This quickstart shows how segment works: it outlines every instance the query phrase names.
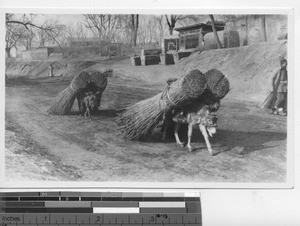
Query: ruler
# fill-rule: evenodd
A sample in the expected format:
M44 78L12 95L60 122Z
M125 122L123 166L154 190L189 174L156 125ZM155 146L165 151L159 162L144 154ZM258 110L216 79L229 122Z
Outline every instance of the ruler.
M202 220L200 195L165 193L141 193L93 192L23 192L19 193L14 192L10 193L0 193L0 224L3 226L12 226L41 225L45 226L58 225L75 225L128 226L157 225L161 226L165 225L172 226L202 226Z

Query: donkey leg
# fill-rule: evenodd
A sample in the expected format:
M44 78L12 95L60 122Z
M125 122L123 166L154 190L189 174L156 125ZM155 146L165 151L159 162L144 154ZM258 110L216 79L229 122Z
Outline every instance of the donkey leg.
M84 116L86 119L88 115L88 106L85 102Z
M175 123L174 133L176 141L177 144L183 147L184 145L184 143L180 141L180 139L178 133L180 126L180 124L179 123Z
M91 110L89 106L87 109L87 111L88 117L91 122Z
M190 152L194 150L193 149L191 145L191 141L193 129L193 125L191 122L188 126L188 141L187 145L188 149Z
M98 102L98 105L97 110L101 108L101 104L102 92L100 95L99 93L97 98Z
M82 101L84 101L79 97L77 97L78 107L79 112L79 116L83 116L83 114L84 114Z
M210 154L213 155L215 154L211 146L209 139L209 137L206 130L205 125L199 124L199 128L205 140L207 148Z
M167 125L163 125L162 131L163 129L162 134L162 140L165 141L166 137L167 129Z
M165 140L168 127L168 123L166 121L166 114L164 110L162 121L161 128L162 135L162 139L163 141Z

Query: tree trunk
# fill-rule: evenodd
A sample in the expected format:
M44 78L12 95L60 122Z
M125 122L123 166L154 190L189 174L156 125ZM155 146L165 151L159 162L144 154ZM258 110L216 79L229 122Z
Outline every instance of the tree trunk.
M173 35L173 31L175 26L169 26L169 35Z
M248 45L249 44L248 37L248 16L247 14L245 20L246 32L246 36L245 45Z
M167 15L165 15L166 20L169 28L169 35L173 35L173 31L175 27L176 20L174 15L171 15L170 21Z
M221 44L216 30L215 28L215 24L213 15L209 15L210 18L212 23L212 28L214 35L215 39L217 43L218 48L221 48Z
M261 18L261 22L262 36L262 41L265 42L267 41L266 28L266 26L265 15L262 15Z
M10 47L6 47L8 48L5 48L6 57L9 58L11 57L10 50L11 52L11 48Z
M135 47L137 44L137 38L138 30L139 20L139 16L137 13L136 15L132 14L131 17L132 15L132 38L133 46Z
M136 47L137 43L137 33L134 29L133 34L133 40L132 43L133 41L133 46Z
M162 45L164 33L163 24L162 26L163 16L160 16L159 20L158 23L159 21L159 26L160 40L160 45Z

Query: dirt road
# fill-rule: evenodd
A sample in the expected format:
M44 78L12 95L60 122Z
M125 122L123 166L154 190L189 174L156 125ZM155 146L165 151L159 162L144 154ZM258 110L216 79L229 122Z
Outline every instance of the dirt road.
M55 96L69 84L70 78L43 78L9 77L6 87L6 179L11 181L18 180L95 181L101 182L110 181L192 182L285 182L286 176L286 117L270 115L267 111L256 106L250 102L234 101L226 98L222 101L219 113L219 131L212 140L212 147L221 152L213 157L209 155L201 135L195 130L193 137L193 143L196 150L190 154L186 148L177 147L174 138L162 143L158 133L146 142L124 140L118 133L116 122L117 115L124 106L152 96L161 91L163 87L153 86L149 83L133 79L111 78L102 99L102 109L91 121L78 116L75 102L74 115L64 116L50 115L46 112Z

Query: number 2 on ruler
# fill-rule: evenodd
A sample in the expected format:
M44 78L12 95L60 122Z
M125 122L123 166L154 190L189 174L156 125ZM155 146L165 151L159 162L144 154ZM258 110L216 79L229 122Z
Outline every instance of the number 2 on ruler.
M101 217L99 216L97 216L96 221L96 222L100 222L101 221Z

